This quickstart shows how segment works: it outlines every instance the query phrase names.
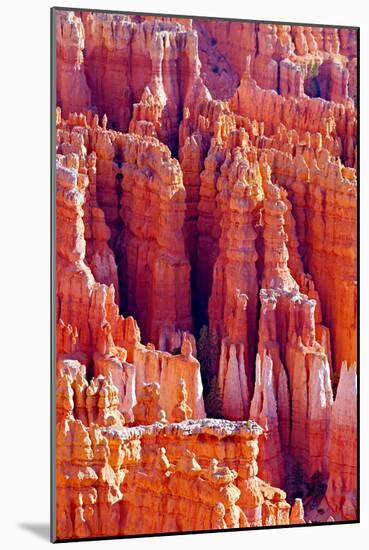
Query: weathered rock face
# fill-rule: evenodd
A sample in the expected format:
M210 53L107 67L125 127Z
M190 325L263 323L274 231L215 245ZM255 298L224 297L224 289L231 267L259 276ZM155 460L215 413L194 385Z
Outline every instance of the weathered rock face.
M192 330L190 278L190 268L184 249L182 230L185 205L181 171L178 162L171 158L169 150L155 139L148 141L136 135L126 135L109 132L98 126L91 128L84 116L85 132L78 126L71 127L64 121L58 131L60 141L59 150L67 154L69 161L61 159L61 163L70 163L79 174L74 176L81 181L80 186L84 192L79 199L85 204L83 212L87 252L81 255L81 261L85 256L93 274L97 280L114 286L116 298L119 302L117 267L114 256L107 242L112 234L105 223L103 210L96 206L96 174L100 169L101 161L110 162L115 172L115 180L120 175L122 198L119 205L123 230L119 238L119 267L125 271L125 277L121 284L121 292L124 309L129 310L140 322L143 337L158 345L162 335L180 330ZM123 150L124 167L120 168L111 160ZM72 147L75 134L81 137L79 147ZM86 155L87 146L94 148L96 152ZM58 224L58 230L62 231L62 224ZM58 177L63 178L61 168ZM157 215L157 208L161 209L161 214ZM58 245L62 246L62 237Z
M342 157L349 166L353 166L355 160L353 152L356 146L356 111L352 100L348 100L345 105L331 101L325 101L320 97L304 97L300 98L292 97L284 97L271 90L261 88L251 76L250 67L250 57L239 87L230 101L230 108L240 115L264 121L265 134L270 135L276 132L277 126L281 122L289 129L294 129L298 132L319 132L324 135L337 135L341 140L344 147Z
M214 266L212 292L209 302L209 326L211 331L217 332L227 348L232 344L243 346L239 359L243 363L241 379L247 375L250 379L252 371L249 367L249 358L255 354L257 294L258 287L256 265L257 254L255 248L256 233L253 228L253 212L262 195L262 181L258 163L248 160L246 151L235 149L233 159L229 154L221 168L221 175L217 183L217 201L220 214L221 235L219 241L219 254ZM248 406L244 401L244 409L235 419L245 418ZM234 359L229 359L230 375ZM232 389L236 386L236 378L231 385ZM240 387L247 385L242 380ZM232 401L232 390L229 395ZM228 399L224 402L227 406Z
M124 164L122 170L122 185L121 214L124 230L121 240L121 251L123 268L126 273L127 300L126 307L137 319L144 339L158 345L161 334L178 329L192 331L190 276L190 266L185 252L182 229L184 221L185 195L179 163L170 157L170 151L156 140L140 139L134 136L122 144Z
M72 12L59 11L57 15L55 32L56 40L57 74L58 72L57 85L57 104L61 106L64 113L79 112L91 106L91 92L86 80L83 50L85 46L85 30L81 20Z
M335 519L351 520L357 517L357 455L358 451L357 444L357 398L356 364L352 364L349 368L345 362L341 368L336 397L332 409L330 437L328 459L329 457L329 478L326 498Z
M251 61L251 74L261 88L278 91L283 96L302 97L306 90L315 97L320 95L319 84L325 80L320 77L320 67L326 61L341 64L342 68L357 57L357 34L355 29L333 29L293 25L257 24L250 22L233 22L214 20L194 20L193 27L199 33L200 55L202 66L201 74L213 97L228 99L239 83L247 66L247 56ZM343 104L348 97L356 98L356 91L353 85L352 93L335 95L330 93L326 98ZM328 76L328 88L330 85L331 75ZM354 85L355 76L351 79ZM337 81L337 77L333 76L333 80Z
M113 127L126 132L131 120L152 122L160 140L169 145L173 151L178 147L178 128L184 104L191 101L199 91L206 94L204 87L199 78L198 40L197 35L191 28L173 20L150 19L138 21L133 18L108 14L83 12L81 21L78 17L78 25L84 29L85 46L87 53L85 62L86 68L86 77L91 93L91 102L97 109L100 116L106 113Z
M78 370L72 370L65 360L58 372L57 385L56 405L57 415L57 423L67 419L81 420L85 425L94 424L101 426L123 426L125 422L124 417L118 410L119 402L119 395L118 388L114 385L110 372L107 378L101 375L94 378L88 383L84 375L84 367L77 362L78 366Z
M173 409L177 405L176 390L181 378L186 386L188 395L187 398L188 405L191 409L192 413L192 418L203 418L205 415L203 396L203 388L200 371L200 364L192 354L193 352L191 342L185 334L180 354L174 355L156 350L150 343L148 346L137 346L134 353L133 362L135 366L136 380L136 391L139 394L146 384L154 383L158 385L159 393L160 397L159 402L169 420L173 418Z
M87 428L81 421L68 418L57 424L57 459L58 516L57 539L157 533L163 532L218 529L270 525L285 525L303 522L303 509L300 502L296 503L291 511L284 492L269 485L259 478L257 466L259 427L254 422L233 422L221 420L186 421L176 424L156 424L131 428L99 427L93 423Z
M79 420L71 420L65 419L57 425L56 431L57 445L56 470L57 502L57 539L74 539L90 537L112 536L120 534L121 515L120 511L122 495L120 488L127 471L125 465L130 462L139 460L140 444L137 440L130 441L125 444L119 439L115 442L110 444L97 425L93 424L87 427Z
M356 389L357 291L356 281L357 161L357 53L356 30L149 16L59 11L56 16L57 85L56 142L56 333L57 539L65 539L293 524L357 519L357 430Z

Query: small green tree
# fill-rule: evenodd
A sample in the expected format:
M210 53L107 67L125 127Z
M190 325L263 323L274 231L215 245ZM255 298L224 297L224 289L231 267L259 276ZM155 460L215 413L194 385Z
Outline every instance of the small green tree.
M320 63L316 62L311 65L310 74L311 72L311 77L316 78L318 76L319 72L319 64Z
M340 375L337 371L333 373L331 382L332 384L332 389L334 398L336 397L338 384L339 382Z
M208 356L208 338L209 340L208 326L204 324L200 330L199 338L197 344L197 349L199 361L206 361Z
M218 369L219 355L219 337L216 331L209 334L209 330L207 325L204 325L200 330L199 338L197 342L197 354L201 369L201 373L205 395L209 392L211 382Z
M217 377L215 375L211 381L208 394L205 399L205 407L208 418L223 418L223 405L221 397L221 394L219 386Z
M287 478L287 484L289 488L288 493L290 493L292 499L299 498L303 498L305 490L305 483L303 467L300 462L295 462L289 472Z
M220 350L220 343L218 333L215 331L210 334L209 341L209 360L210 374L213 375L217 373L218 369Z
M312 497L312 498L316 504L319 504L325 493L327 488L327 482L326 477L321 471L316 471L311 477L308 486L308 490L307 495Z

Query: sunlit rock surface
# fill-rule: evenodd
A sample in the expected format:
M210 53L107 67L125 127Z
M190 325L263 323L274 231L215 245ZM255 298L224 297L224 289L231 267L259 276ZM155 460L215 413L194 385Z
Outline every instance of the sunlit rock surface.
M354 520L357 516L357 406L356 395L357 327L356 242L357 200L357 38L355 30L289 25L58 11L56 15L57 97L56 134L56 341L57 539L65 539Z

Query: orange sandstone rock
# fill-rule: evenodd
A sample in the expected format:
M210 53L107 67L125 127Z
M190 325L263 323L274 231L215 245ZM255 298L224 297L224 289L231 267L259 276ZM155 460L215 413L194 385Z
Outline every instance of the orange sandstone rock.
M293 506L291 510L290 519L290 524L292 525L297 524L303 524L305 523L304 516L304 511L303 507L302 500L298 498L296 498Z
M71 112L78 112L91 106L91 92L88 86L84 66L84 61L83 50L85 46L85 30L81 19L72 12L66 12L61 10L57 12L55 33L56 39L57 83L57 104L61 106L64 115L68 115Z
M357 392L356 371L356 365L352 364L349 368L345 362L341 368L337 394L332 407L332 411L329 448L328 454L329 464L329 478L326 496L329 506L333 513L335 519L351 520L357 518L357 417L356 396Z
M328 480L327 492L322 496L323 516L305 499L307 521L357 518L356 452L356 368L345 366L356 361L356 284L357 44L356 30L163 17L58 11L56 20L57 72L56 158L57 362L57 539L305 523L303 501L289 493L289 473L300 466L305 481ZM227 420L206 419L203 393L212 377L213 395ZM197 361L196 336L205 324L212 358L205 366L202 348ZM340 376L335 400L332 386Z
M161 332L174 329L192 330L190 282L190 267L185 252L182 230L184 219L185 201L185 192L179 163L171 157L169 149L154 139L150 140L128 135L122 135L125 149L122 186L123 192L121 204L124 230L121 242L122 263L126 271L126 307L138 320L144 339L158 345Z
M172 413L172 417L174 422L180 422L184 420L187 420L192 417L192 409L188 406L187 401L188 395L185 382L183 378L180 378L179 383L179 387L177 391L177 396L178 402L173 409Z

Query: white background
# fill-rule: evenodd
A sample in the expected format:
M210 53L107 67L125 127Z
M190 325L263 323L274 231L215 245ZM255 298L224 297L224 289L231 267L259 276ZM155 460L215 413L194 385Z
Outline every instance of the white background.
M1 286L0 305L1 421L0 438L0 543L3 548L37 548L48 543L49 499L49 341L49 218L50 186L49 161L49 9L53 4L47 0L7 1L1 8L0 123L1 154L0 177L0 219L1 227L0 268ZM338 1L311 0L307 1L265 0L258 2L237 2L207 0L167 1L122 0L94 1L79 0L75 6L82 7L246 18L361 26L361 154L362 158L361 185L361 328L362 351L361 402L362 407L361 452L362 521L361 525L298 528L215 534L78 543L77 549L125 546L129 549L170 549L174 544L177 549L211 545L215 550L231 544L233 548L256 547L260 549L275 547L321 548L332 546L336 549L365 547L369 538L368 463L368 441L369 393L367 356L369 335L368 270L368 172L368 127L369 19L362 0Z

